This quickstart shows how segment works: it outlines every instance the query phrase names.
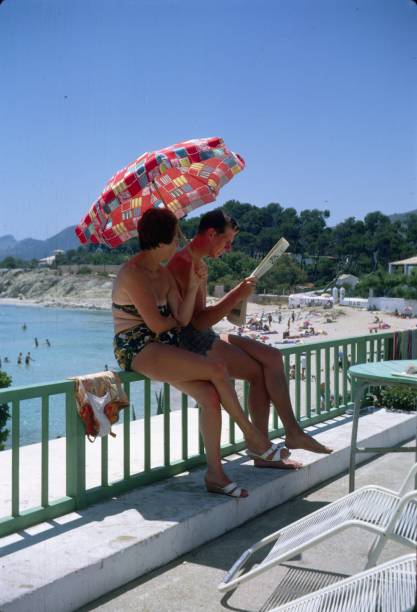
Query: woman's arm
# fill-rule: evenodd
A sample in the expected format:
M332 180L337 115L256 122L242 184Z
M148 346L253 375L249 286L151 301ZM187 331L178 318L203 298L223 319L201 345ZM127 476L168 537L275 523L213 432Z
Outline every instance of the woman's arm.
M174 316L165 317L160 314L153 289L149 282L149 277L142 272L136 269L127 269L120 285L119 283L119 288L124 290L128 298L138 311L144 322L154 333L159 334L178 326L178 323Z
M181 326L187 326L192 317L194 309L197 293L202 283L207 279L207 274L204 268L199 269L197 273L194 266L192 263L189 269L189 276L186 291L182 300L175 280L170 271L166 269L167 274L169 275L170 289L168 295L168 301L173 315Z

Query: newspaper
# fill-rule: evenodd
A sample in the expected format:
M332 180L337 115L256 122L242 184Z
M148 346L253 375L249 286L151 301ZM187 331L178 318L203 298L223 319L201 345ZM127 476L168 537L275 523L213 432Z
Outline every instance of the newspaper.
M285 238L281 237L278 241L253 271L250 276L259 279L274 266L276 262L288 248L289 244ZM228 321L236 325L241 326L246 324L247 300L243 300L234 307L227 316Z

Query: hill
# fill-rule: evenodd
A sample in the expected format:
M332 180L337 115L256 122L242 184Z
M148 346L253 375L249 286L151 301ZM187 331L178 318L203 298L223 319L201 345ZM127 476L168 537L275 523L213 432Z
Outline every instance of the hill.
M36 268L32 270L13 269L15 270L0 269L0 299L8 299L17 300L22 304L26 302L52 306L80 308L104 308L109 309L111 305L111 294L113 279L107 275L93 273L85 275L66 273L59 270Z
M388 216L392 223L393 222L399 221L403 224L407 224L408 218L409 216L413 215L417 215L417 209L415 210L410 211L403 213L395 213L391 215Z
M67 251L71 249L77 249L80 244L74 232L76 226L70 226L53 236L45 240L38 240L29 238L18 241L11 235L0 236L0 260L8 256L24 260L39 259L51 255L54 250L62 250Z

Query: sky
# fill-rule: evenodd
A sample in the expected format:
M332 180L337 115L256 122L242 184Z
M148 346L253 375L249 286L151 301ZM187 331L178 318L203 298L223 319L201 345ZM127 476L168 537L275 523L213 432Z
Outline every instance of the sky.
M112 175L141 154L188 139L221 135L229 148L243 156L247 167L221 191L216 206L232 198L259 206L274 202L300 211L313 208L330 210L329 226L352 216L361 219L375 209L387 214L417 210L417 4L411 0L213 0L203 3L185 0L4 0L0 5L0 235L12 234L19 240L27 237L45 239L80 221Z

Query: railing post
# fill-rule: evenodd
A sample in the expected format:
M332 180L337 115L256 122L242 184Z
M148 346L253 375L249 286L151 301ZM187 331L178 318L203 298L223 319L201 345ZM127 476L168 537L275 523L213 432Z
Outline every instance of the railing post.
M171 462L170 451L170 419L171 415L170 406L170 386L168 383L164 383L164 391L163 414L164 446L164 465L169 466Z
M66 415L66 493L68 497L72 497L75 501L76 508L82 507L85 503L85 433L83 424L77 413L74 392L74 388L67 391L65 395Z
M11 508L12 516L18 516L20 513L20 485L19 487L20 463L20 402L17 400L13 400L12 403L12 504Z
M357 342L356 355L357 356L356 361L358 363L366 363L366 357L367 359L366 352L366 340L361 340Z
M394 359L394 340L393 336L390 338L384 338L384 361L390 360Z

